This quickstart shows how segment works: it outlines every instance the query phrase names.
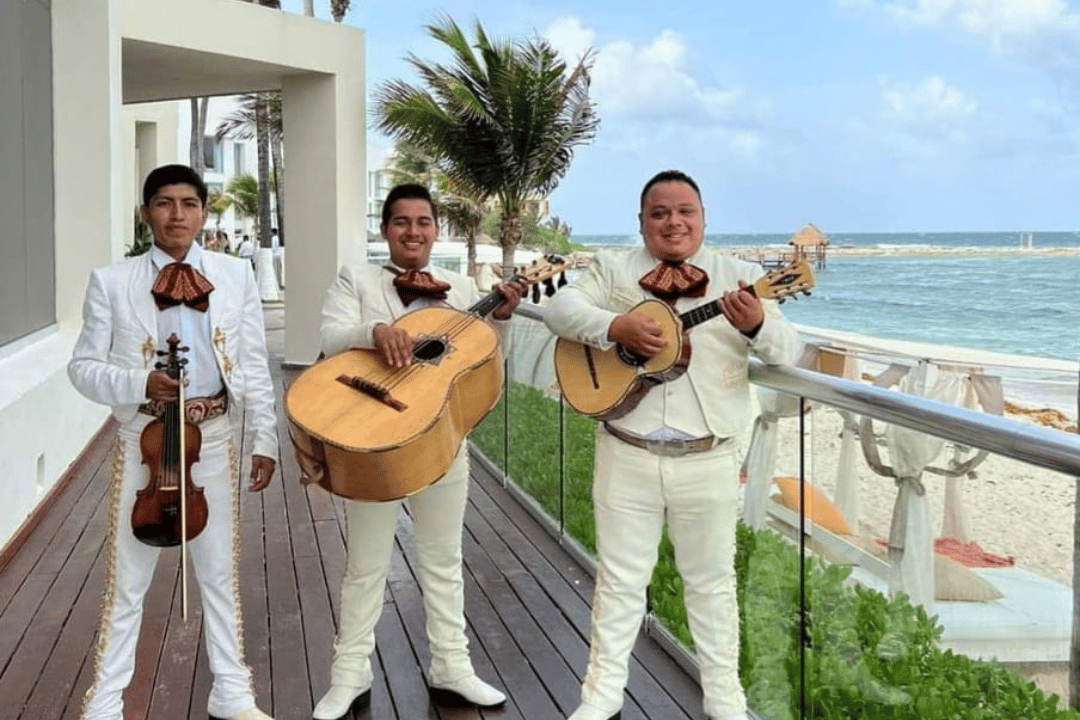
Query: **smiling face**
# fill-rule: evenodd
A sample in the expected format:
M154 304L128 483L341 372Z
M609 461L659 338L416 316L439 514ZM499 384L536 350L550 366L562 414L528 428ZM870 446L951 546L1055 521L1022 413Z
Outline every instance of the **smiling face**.
M140 208L141 217L150 227L154 236L155 244L176 260L183 260L192 244L200 232L207 218L207 211L194 187L185 183L163 185L150 199L149 203Z
M645 244L655 258L659 260L679 261L689 258L699 249L703 241L704 211L699 197L693 187L682 181L673 180L659 182L651 186L646 193L639 216L640 228Z
M426 200L419 198L401 198L392 203L389 220L381 225L381 234L387 241L391 259L398 267L408 270L413 269L421 269L427 265L432 248L435 241L437 228L431 204Z

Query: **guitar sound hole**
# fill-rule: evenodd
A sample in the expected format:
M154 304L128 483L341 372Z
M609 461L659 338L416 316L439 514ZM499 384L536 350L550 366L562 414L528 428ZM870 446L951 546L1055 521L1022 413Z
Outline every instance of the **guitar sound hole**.
M617 355L622 362L628 365L636 367L644 365L647 362L648 358L633 352L621 345L617 345L616 348Z
M414 358L419 361L432 361L437 359L445 353L446 345L442 340L436 339L427 339L414 346L413 353Z

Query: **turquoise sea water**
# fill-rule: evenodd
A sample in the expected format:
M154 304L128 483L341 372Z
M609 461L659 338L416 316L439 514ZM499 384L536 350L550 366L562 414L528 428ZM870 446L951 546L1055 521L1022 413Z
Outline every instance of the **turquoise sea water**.
M880 251L871 255L829 255L826 268L817 272L817 286L811 297L783 304L784 314L795 323L880 337L963 347L1002 353L1077 361L1080 356L1080 252L1066 254L1045 252L1052 248L1080 249L1080 232L1033 232L1033 250L1021 250L1021 232L986 233L830 233L831 248L865 248ZM790 235L771 234L707 235L706 244L722 247L763 249L767 257L785 247ZM635 235L576 235L573 241L593 247L636 245L641 239Z

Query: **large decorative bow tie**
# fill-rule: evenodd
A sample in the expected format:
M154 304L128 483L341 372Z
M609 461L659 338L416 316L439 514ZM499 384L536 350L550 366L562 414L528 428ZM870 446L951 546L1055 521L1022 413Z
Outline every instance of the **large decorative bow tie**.
M703 269L682 261L662 261L639 280L639 284L643 289L666 302L672 303L680 297L702 297L705 293L708 282L708 275Z
M444 300L447 296L447 292L451 287L449 283L435 279L429 272L417 270L398 271L394 268L387 268L396 274L393 283L402 302L407 306L413 301L419 298L426 298L434 300Z
M215 288L204 276L187 263L174 262L167 265L161 270L156 279L151 291L160 311L180 304L184 304L198 311L205 312L209 305L208 297Z

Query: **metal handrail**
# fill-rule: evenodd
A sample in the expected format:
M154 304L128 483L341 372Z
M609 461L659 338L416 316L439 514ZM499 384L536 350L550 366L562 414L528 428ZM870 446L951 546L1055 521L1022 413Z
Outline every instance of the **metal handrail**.
M913 395L878 387L792 366L767 365L755 359L750 359L749 379L756 384L795 396L806 398L845 410L1016 459L1047 469L1080 477L1080 436L960 407ZM535 321L543 321L543 309L523 303L514 312Z
M750 381L765 387L892 423L948 440L983 449L1048 469L1080 477L1080 436L964 408L917 396L835 377L817 372L790 366L770 366L751 358Z

